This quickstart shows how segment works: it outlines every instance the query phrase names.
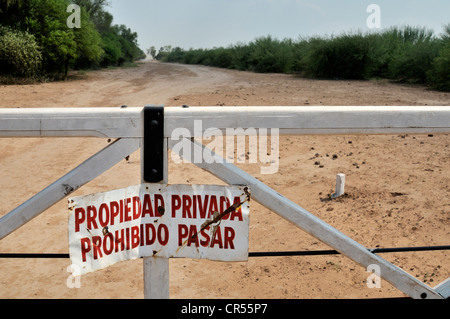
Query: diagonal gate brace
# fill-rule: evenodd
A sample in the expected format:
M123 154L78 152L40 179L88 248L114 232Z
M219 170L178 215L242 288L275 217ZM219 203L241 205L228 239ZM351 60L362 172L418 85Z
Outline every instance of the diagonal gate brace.
M140 144L140 139L136 138L127 138L125 139L118 139L91 157L74 169L62 177L16 208L6 215L0 218L0 240L4 238L67 196L71 193L109 169L139 148Z
M246 185L250 187L252 191L252 198L261 204L279 215L336 250L364 267L375 264L380 267L381 277L385 279L401 291L413 298L420 299L441 299L444 297L433 289L415 278L400 268L371 252L365 247L334 228L306 210L247 173L208 149L214 155L214 159L213 163L207 163L203 162L199 163L194 162L195 165L209 172L230 185ZM195 151L203 152L207 148L202 144L196 141L187 140Z

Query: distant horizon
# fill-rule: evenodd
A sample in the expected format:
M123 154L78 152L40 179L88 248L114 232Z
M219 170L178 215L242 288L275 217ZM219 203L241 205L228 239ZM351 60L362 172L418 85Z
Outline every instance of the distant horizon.
M450 1L446 0L411 1L389 0L349 0L344 3L337 3L331 0L192 0L169 0L165 1L145 0L110 0L110 5L104 8L114 16L113 24L123 24L138 34L138 43L141 49L145 51L152 46L157 50L168 45L185 49L209 49L215 47L226 47L239 43L248 43L260 37L270 36L279 40L287 39L296 40L302 38L335 36L345 33L364 33L384 31L393 27L401 27L405 26L422 27L433 31L437 37L443 32L445 24L449 24ZM367 21L372 12L367 9L374 4L380 9L380 28L370 29Z

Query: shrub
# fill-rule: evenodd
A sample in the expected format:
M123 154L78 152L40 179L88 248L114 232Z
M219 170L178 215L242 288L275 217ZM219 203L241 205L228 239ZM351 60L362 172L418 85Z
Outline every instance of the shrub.
M187 51L180 48L173 49L169 46L161 48L157 58L165 61L207 65L226 68L259 72L290 73L295 72L314 78L355 79L384 78L429 84L437 88L444 89L448 88L450 52L450 24L446 26L446 33L440 38L435 37L432 31L425 28L408 26L402 27L394 27L385 31L365 34L359 33L347 34L331 37L314 37L293 41L288 39L281 41L270 36L260 37L249 43L239 43L226 48L200 49L191 49Z
M265 73L269 72L278 73L287 73L291 71L293 59L292 46L292 41L289 40L281 41L274 39L270 36L258 38L250 44L251 52L248 58L248 67L253 71Z
M113 66L118 66L120 60L124 58L124 55L121 49L121 43L117 34L110 32L102 35L102 40L101 42L104 53L101 60L100 64L102 67Z
M252 50L250 46L244 43L237 43L237 44L231 47L231 54L232 58L231 67L233 69L242 70L249 70L250 68L250 57L252 52L250 51Z
M438 40L428 40L424 42L410 43L402 44L400 49L394 53L389 66L389 71L388 73L390 78L401 80L406 80L421 83L426 83L427 73L432 67L434 59L438 56L441 45Z
M431 68L434 59L438 56L440 48L442 47L442 41L433 36L433 31L424 28L407 26L402 28L392 28L385 33L386 42L390 44L390 54L386 76L392 79L425 83L427 77L427 73Z
M431 87L438 90L446 91L450 91L450 24L445 26L445 32L442 36L443 48L439 51L439 55L433 60L431 69L428 73L427 80Z
M313 39L309 42L310 46L306 56L305 67L305 71L311 76L322 78L364 79L367 75L367 68L370 56L369 51L369 41L360 34L354 35L344 35L327 39Z
M446 91L450 91L450 45L448 45L442 49L439 54L437 58L432 62L432 68L428 74L428 81L431 87L439 90Z
M42 55L39 46L38 46L34 36L26 32L23 32L11 29L7 27L0 26L0 68L3 74L8 74L21 77L33 77L38 74L42 60Z
M232 63L232 55L230 50L225 48L219 47L221 48L216 48L212 50L213 55L212 58L212 65L216 67L226 68L230 68Z

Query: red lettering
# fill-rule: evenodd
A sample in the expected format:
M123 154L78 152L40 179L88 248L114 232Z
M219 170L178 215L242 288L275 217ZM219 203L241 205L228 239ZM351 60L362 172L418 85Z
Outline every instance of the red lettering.
M180 209L181 207L181 198L177 195L172 195L171 201L172 207L172 218L175 218L176 216L176 211Z
M112 233L108 233L107 235L103 237L103 241L102 248L103 246L103 251L106 255L110 255L112 252L114 248L114 239ZM109 242L109 244L106 243Z
M230 216L230 220L232 221L236 218L238 218L239 221L243 221L242 210L240 206L239 209L235 210L236 211L231 212ZM235 197L234 200L234 204L236 203L240 203L240 197Z
M191 246L192 242L195 242L195 246L197 247L199 246L199 242L197 234L197 229L195 225L191 225L189 231L187 246Z
M199 196L198 194L197 198L198 206L197 205L200 214L200 218L204 219L205 217L206 219L208 201L209 199L209 195L205 195L205 199L204 199L203 203L202 203L200 194Z
M125 240L124 238L125 236L124 231L125 233L124 229L121 229L119 234L119 230L116 230L115 233L115 239L116 237L115 244L115 252L122 251L125 249L125 243L124 245ZM120 244L120 248L119 246Z
M98 215L99 219L99 222L102 228L108 225L109 223L110 216L108 204L102 203L99 209Z
M152 208L150 196L149 194L145 194L144 199L143 207L142 216L143 217L148 214L150 217L154 217L154 214Z
M138 196L134 196L132 200L133 200L133 220L134 220L138 219L141 215L141 202L139 197Z
M190 196L186 195L182 195L183 202L182 217L185 218L193 218L191 213L191 209L192 201Z
M97 259L102 257L103 255L100 248L101 244L101 237L99 236L93 236L92 239L92 245L94 249L93 250L93 255L94 259Z
M97 224L95 220L97 216L97 211L95 207L96 206L88 206L87 209L87 228L91 230L92 229L96 229L98 228Z
M120 209L119 203L115 201L112 201L110 204L110 209L111 221L111 225L114 225L114 219L119 215Z
M86 217L84 208L76 208L75 211L75 232L79 232L80 230L80 224L82 224L85 220Z
M118 201L120 202L120 223L123 223L124 219L123 221L124 216L123 218L124 206L124 201L122 200Z
M169 231L168 227L164 224L160 224L158 228L158 232L157 234L159 243L163 246L164 246L168 243L169 239ZM162 233L163 232L164 229L164 238Z
M227 197L223 196L221 196L219 201L220 205L220 212L224 212L230 205L229 199ZM227 214L221 219L226 220L229 218L230 214Z
M140 246L144 246L145 233L144 230L144 224L140 224Z
M132 220L131 216L128 214L132 211L131 210L130 206L129 206L131 202L131 198L127 198L124 200L125 212L125 222L130 221Z
M130 248L130 228L126 228L125 231L126 237L125 235L126 243L126 250L129 250Z
M145 240L146 245L151 245L155 242L156 236L156 232L155 228L153 224L145 224L146 242ZM151 236L150 238L150 234L151 232Z
M82 238L80 242L81 242L81 247L82 261L85 262L86 262L86 254L91 250L90 239L88 238Z
M178 246L182 246L183 244L183 239L187 238L188 232L188 228L187 226L183 224L179 224L178 227Z
M208 233L205 231L209 230L210 227L208 225L205 229L201 230L200 234L201 234L204 239L200 240L200 244L201 246L206 247L208 246L210 241L210 237Z
M139 226L133 226L131 229L131 248L133 249L139 246L140 239L139 234Z
M216 231L210 245L211 249L213 247L217 244L219 245L219 248L223 248L222 238L221 233L221 227L217 227L216 230Z
M235 232L233 228L229 227L225 227L224 240L224 248L227 249L234 249L234 246L233 241L235 237Z
M192 209L193 215L194 217L192 218L196 218L197 216L197 202L196 197L200 196L198 195L193 195L192 198Z
M208 219L209 218L212 216L213 216L214 212L217 212L218 210L218 208L217 199L215 195L211 195L209 211Z

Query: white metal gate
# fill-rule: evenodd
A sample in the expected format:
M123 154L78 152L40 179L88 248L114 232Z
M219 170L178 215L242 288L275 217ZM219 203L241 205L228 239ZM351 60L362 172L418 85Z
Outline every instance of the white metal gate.
M184 128L195 134L191 137L200 137L209 128L224 130L231 128L271 128L279 130L280 135L321 134L375 134L418 133L450 133L450 107L349 106L299 107L272 106L268 107L170 107L163 109L162 121L145 119L145 111L153 107L143 108L104 108L0 109L0 137L99 137L116 138L115 141L12 211L0 218L0 240L4 238L35 217L88 182L104 172L141 147L152 145L145 140L151 139L162 146L162 172L150 171L161 175L152 182L166 183L168 175L168 149L174 146L171 142L171 133L178 128ZM211 164L203 161L193 163L231 185L247 185L251 187L253 199L362 266L379 265L382 277L403 292L414 298L449 298L450 283L449 278L433 289L398 267L385 260L250 175L212 152L214 159ZM144 292L146 298L169 298L168 276L168 258L144 257ZM185 141L195 150L203 152L206 147L192 138ZM162 134L156 138L149 126L162 125ZM142 181L146 180L144 164L145 158L141 156ZM202 130L194 129L195 120L202 120Z

